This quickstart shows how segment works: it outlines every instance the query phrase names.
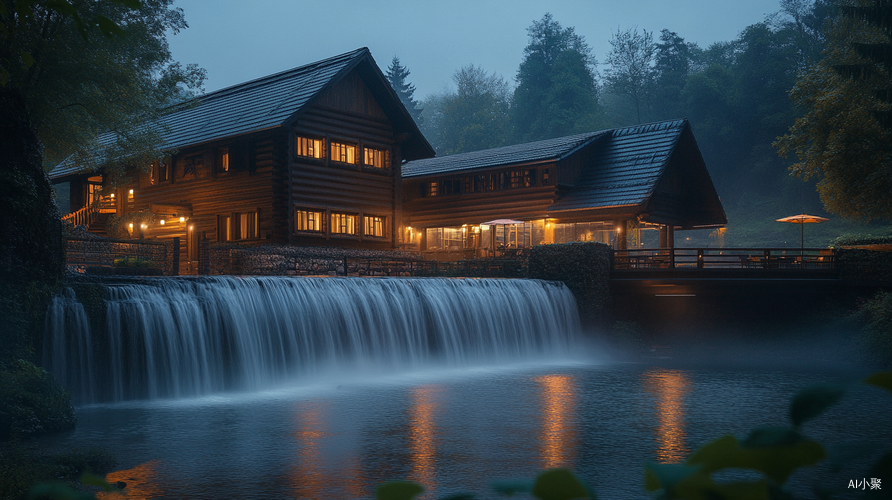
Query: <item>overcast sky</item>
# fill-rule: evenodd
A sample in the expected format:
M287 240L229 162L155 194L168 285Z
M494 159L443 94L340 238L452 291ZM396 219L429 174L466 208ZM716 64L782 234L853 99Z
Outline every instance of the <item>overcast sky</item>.
M655 39L664 27L705 48L715 41L733 41L744 27L764 20L766 15L779 11L779 0L585 0L543 1L521 0L501 1L473 0L426 1L418 0L340 1L254 0L177 0L175 5L183 9L190 28L168 38L174 59L184 63L197 63L209 72L205 87L208 92L367 46L383 72L395 54L411 72L409 80L416 85L416 100L450 87L453 72L470 63L499 74L512 83L527 43L527 28L549 11L563 27L572 27L589 42L602 70L612 31L634 27L654 32Z

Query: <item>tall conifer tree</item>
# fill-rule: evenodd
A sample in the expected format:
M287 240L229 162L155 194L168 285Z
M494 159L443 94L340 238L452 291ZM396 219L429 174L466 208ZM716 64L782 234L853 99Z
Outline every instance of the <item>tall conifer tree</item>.
M398 95L401 101L410 113L416 123L420 125L422 122L422 109L418 108L418 104L414 99L415 86L407 81L410 71L406 67L402 65L398 57L394 56L391 63L386 72L386 76L391 85Z

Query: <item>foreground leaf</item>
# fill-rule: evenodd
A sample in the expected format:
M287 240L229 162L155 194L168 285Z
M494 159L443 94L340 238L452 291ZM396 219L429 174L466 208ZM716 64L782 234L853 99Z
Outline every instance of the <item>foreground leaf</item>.
M420 485L414 482L408 481L392 481L379 485L375 490L375 498L378 500L410 500L424 492L424 488Z
M864 383L876 386L886 390L887 391L892 392L892 372L878 372L871 375L864 380Z
M553 469L542 472L537 477L532 490L533 495L543 500L566 500L586 498L595 499L594 495L569 469Z
M502 481L495 481L490 484L491 488L500 494L504 495L511 496L517 493L524 493L531 492L534 484L532 481L520 480L504 480Z
M795 427L798 426L806 421L818 416L831 406L838 402L845 392L845 387L838 384L818 384L806 388L802 390L794 396L790 409L790 417Z

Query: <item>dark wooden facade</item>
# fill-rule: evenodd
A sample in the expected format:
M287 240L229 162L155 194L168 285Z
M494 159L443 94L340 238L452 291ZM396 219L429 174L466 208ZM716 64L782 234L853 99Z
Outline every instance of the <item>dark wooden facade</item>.
M134 176L137 180L113 192L106 188L102 199L125 226L132 238L181 239L181 274L196 274L200 240L255 245L270 243L392 250L398 243L398 231L401 221L400 166L406 147L413 158L434 156L432 151L365 48L355 52L271 77L211 94L194 109L211 108L220 120L230 119L236 124L217 133L218 138L195 144L181 144L173 156ZM263 116L256 112L254 130L231 134L246 117L230 111L240 100L255 99L249 111L291 103L294 95L303 100L294 109L280 114L286 118L268 128L259 123ZM50 174L58 182L71 182L73 211L88 210L91 200L85 189L87 177L97 180L97 173L82 174L60 166ZM188 107L170 119L180 137L193 133L182 122L202 123L209 118ZM301 94L309 83L319 88L306 97ZM300 147L309 140L315 145L313 154ZM318 86L320 75L329 80ZM314 221L307 227L306 214Z
M417 160L404 164L403 199L406 225L411 227L421 250L453 248L450 244L429 245L427 240L432 229L482 233L490 230L503 233L469 240L462 235L463 245L489 245L486 250L569 241L602 241L623 249L641 247L641 230L659 231L659 247L672 247L675 230L723 226L727 221L687 120L670 121L554 139L438 158ZM496 220L515 220L516 224L494 224L510 226L517 235L512 237L505 229L485 224ZM450 243L456 243L460 236L456 234Z

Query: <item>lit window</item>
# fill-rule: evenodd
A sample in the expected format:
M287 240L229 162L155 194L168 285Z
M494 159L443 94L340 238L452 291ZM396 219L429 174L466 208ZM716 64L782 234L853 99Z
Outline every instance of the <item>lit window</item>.
M337 142L331 142L331 152L332 150L331 160L344 163L352 164L356 164L356 146Z
M434 182L430 182L427 186L428 187L427 191L427 195L430 196L437 196L439 192L438 189L438 184L435 180Z
M221 148L218 153L218 168L220 172L228 172L230 167L229 156L229 152L228 148Z
M522 187L523 183L523 171L512 171L509 173L510 181L510 188L517 188Z
M158 169L159 173L158 178L159 182L162 182L170 180L170 167L169 163L165 162L159 162Z
M388 167L388 151L384 150L365 147L364 150L364 164L370 166L383 169Z
M340 213L331 213L331 234L338 234L357 235L357 230L356 224L357 222L357 216L355 215Z
M323 139L315 139L304 137L297 137L297 156L320 159L324 158Z
M230 215L220 216L218 220L219 241L233 241L255 239L259 238L259 218L257 212L245 212L243 213L234 213Z
M323 214L321 211L297 210L295 218L296 228L297 231L308 231L319 232L323 231L322 223L323 221Z
M363 216L363 232L364 236L380 237L384 237L385 219L384 217L372 216Z
M129 202L133 202L134 200L134 189L129 189L128 192L127 201Z

